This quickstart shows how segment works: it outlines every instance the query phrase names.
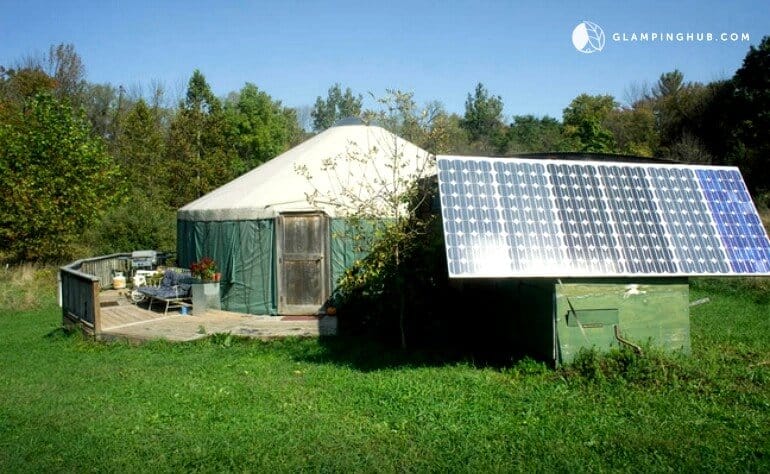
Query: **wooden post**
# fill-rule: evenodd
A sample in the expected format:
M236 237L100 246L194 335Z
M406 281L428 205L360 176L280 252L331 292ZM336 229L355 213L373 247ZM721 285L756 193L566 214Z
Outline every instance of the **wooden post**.
M101 333L101 308L99 300L100 286L99 281L92 281L92 293L94 324L94 337Z

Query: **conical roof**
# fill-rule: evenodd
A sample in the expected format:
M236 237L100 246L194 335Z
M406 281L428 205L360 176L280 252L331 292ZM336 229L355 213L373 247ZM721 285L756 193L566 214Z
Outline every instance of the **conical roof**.
M381 198L403 190L407 182L435 173L432 157L428 152L378 126L352 124L332 127L245 174L186 205L178 210L178 220L211 221L246 220L272 218L283 212L322 210L331 216L351 214L364 202L371 204ZM389 217L387 206L382 205L380 217Z

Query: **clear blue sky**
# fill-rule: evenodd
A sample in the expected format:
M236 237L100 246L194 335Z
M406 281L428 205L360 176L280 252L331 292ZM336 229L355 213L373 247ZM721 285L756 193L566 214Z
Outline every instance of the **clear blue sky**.
M528 113L561 117L561 111L578 93L610 93L622 102L630 85L653 84L661 73L679 68L688 80L705 82L730 77L740 65L748 49L770 33L770 5L765 1L710 2L706 1L564 2L519 2L401 1L385 2L349 1L303 2L134 0L130 1L78 1L0 0L0 65L11 65L23 56L45 52L51 44L73 43L86 64L88 81L133 87L156 81L164 83L172 95L182 93L194 68L200 68L217 94L223 96L251 81L287 106L310 105L336 81L358 93L382 95L387 87L413 91L419 103L439 99L450 112L463 113L465 98L482 81L492 93L503 97L506 116ZM750 42L613 42L612 33L749 33ZM580 54L572 44L572 29L584 19L600 24L607 37L603 52Z

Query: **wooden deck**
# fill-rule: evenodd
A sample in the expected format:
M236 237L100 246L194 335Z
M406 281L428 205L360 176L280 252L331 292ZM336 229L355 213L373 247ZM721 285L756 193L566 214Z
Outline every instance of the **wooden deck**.
M103 291L100 295L102 330L99 337L103 339L126 339L138 341L165 339L171 341L189 341L206 337L216 333L229 333L234 335L265 339L285 337L313 337L336 334L336 317L283 317L248 315L220 310L209 310L203 315L181 315L178 310L170 310L165 317L159 305L155 305L153 310L146 309L146 304L135 305L130 302L123 291Z

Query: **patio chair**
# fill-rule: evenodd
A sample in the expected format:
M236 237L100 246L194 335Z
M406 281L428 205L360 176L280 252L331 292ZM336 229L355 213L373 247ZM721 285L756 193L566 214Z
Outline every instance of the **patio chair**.
M171 305L180 306L191 300L191 284L186 282L191 276L169 269L165 271L162 281L159 286L143 286L137 289L140 293L149 299L148 309L152 310L152 305L155 300L165 303L164 315L167 315L168 310Z

